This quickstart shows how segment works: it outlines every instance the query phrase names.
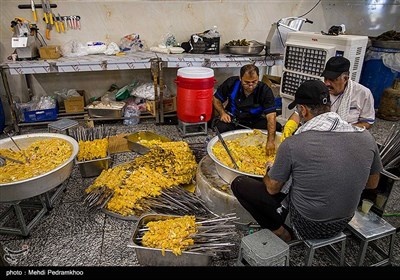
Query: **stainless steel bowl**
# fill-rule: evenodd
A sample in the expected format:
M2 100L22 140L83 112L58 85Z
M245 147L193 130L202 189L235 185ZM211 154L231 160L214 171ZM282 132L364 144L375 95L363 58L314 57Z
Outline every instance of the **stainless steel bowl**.
M246 175L251 177L262 178L264 175L259 175L243 172L230 167L226 165L219 161L213 153L212 149L215 144L219 141L217 136L216 136L210 140L207 146L207 150L208 154L213 160L216 164L216 169L219 176L226 182L230 184L237 176L242 175ZM220 135L226 140L233 140L237 138L244 137L246 134L254 132L252 129L244 129L242 130L236 130L223 133ZM275 143L276 149L280 144L280 139L281 133L276 131ZM267 135L262 134L265 139L267 139Z
M230 46L226 45L226 47L228 51L228 53L232 54L241 55L256 55L260 53L264 50L264 44L259 43L251 40L250 45L246 46Z
M65 140L72 146L72 154L63 164L48 172L31 178L19 181L0 184L0 202L4 202L17 201L33 197L44 193L56 187L65 181L71 174L74 162L73 161L79 151L79 147L77 141L71 137L66 135L53 133L36 133L24 135L14 136L13 138L22 149L26 148L36 141L52 138L56 138ZM0 149L6 149L11 148L15 149L15 146L10 138L7 138L0 140Z

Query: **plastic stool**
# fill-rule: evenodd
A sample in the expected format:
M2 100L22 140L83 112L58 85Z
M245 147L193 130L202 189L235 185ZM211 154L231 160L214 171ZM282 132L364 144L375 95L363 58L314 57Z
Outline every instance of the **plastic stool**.
M304 241L305 245L309 248L305 260L305 266L311 266L313 261L314 255L316 249L326 247L323 249L327 249L327 253L334 259L339 261L339 265L342 266L344 265L345 250L346 236L343 232L331 238L323 239L310 239ZM332 245L339 242L341 242L341 248L339 253Z
M362 266L364 262L368 245L371 245L371 248L380 255L383 259L380 261L370 265L373 266L390 265L392 258L393 252L393 248L396 229L386 221L370 210L368 214L365 214L359 211L356 211L354 217L349 223L347 227L357 238L361 239L360 251L356 263L357 266ZM384 251L375 244L370 242L390 235L390 244L387 252Z
M246 236L242 238L237 265L241 266L246 264L252 266L289 266L289 245L282 240L268 229L263 229L251 234Z

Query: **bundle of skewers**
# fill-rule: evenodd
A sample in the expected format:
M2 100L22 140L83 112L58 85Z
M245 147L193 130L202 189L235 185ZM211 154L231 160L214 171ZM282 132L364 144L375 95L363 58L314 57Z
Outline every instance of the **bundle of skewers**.
M173 214L178 209L188 211L204 211L204 204L194 195L177 187L191 183L197 169L197 164L193 154L186 142L179 141L177 142L171 142L159 143L160 146L152 147L149 152L128 162L103 171L86 191L88 195L85 200L85 204L91 209L103 208L107 210L123 216L138 216L145 212L151 211L164 212L172 211Z
M104 127L104 125L103 125L91 128L87 128L80 126L74 129L71 129L71 136L79 142L80 141L92 141L96 139L102 139L107 138L115 134L116 130L114 127L114 129L110 127Z
M151 215L151 221L145 222L141 219L138 223L134 237L134 243L140 246L160 249L163 256L166 250L170 250L176 255L180 255L185 252L200 253L210 255L216 255L217 253L230 251L229 247L236 245L230 241L237 233L233 222L239 219L233 214L228 214L211 218L202 218L194 215L176 216ZM146 216L143 218L146 220Z
M80 126L76 128L71 131L71 136L77 140L79 145L79 152L77 156L78 162L82 162L87 161L98 159L103 159L108 156L109 144L109 138L115 131L110 128L106 128L102 125L97 127L91 128L85 128Z
M198 163L199 163L202 158L207 155L207 148L205 143L201 142L197 142L195 143L188 143L190 148L193 152L195 156L197 164Z
M384 142L380 147L380 154L383 166L386 171L393 169L400 169L400 126L395 124L391 128L387 137Z
M135 213L138 215L145 213L154 213L170 215L196 215L204 217L218 216L206 206L204 201L197 195L188 191L181 187L176 186L171 188L162 190L160 195L153 197L146 197L141 199L137 203L138 206ZM98 210L104 208L108 201L109 201L115 192L105 187L101 187L92 192L85 198L84 203L89 210Z

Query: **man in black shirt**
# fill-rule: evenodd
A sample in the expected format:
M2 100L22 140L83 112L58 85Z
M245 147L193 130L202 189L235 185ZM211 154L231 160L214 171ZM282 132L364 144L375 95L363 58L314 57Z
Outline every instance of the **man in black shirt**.
M275 99L272 90L264 83L259 80L259 71L258 67L252 64L244 65L240 70L240 77L234 76L227 79L219 86L213 97L213 107L219 114L219 120L215 125L221 133L224 132L242 128L235 123L238 123L251 128L258 129L268 129L267 154L272 154L275 150L275 134L277 130L281 132L281 125L276 122L276 112Z

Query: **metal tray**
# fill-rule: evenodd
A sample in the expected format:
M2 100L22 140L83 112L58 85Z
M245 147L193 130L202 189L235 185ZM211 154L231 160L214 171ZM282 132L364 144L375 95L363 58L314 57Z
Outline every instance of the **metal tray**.
M79 166L79 169L82 177L86 178L89 177L94 177L100 175L102 171L109 168L111 164L111 158L108 150L108 156L104 158L91 160L87 161L77 161L75 158L75 164Z
M181 255L177 256L170 250L165 250L165 256L162 255L162 250L160 249L145 247L140 244L136 243L135 240L139 233L139 230L144 227L148 222L152 221L156 221L169 219L175 217L182 217L180 216L168 215L150 214L146 214L141 216L134 229L131 237L127 246L135 249L136 253L137 259L140 265L145 266L208 266L211 260L211 256L205 254L192 252L187 252L183 251Z
M121 108L90 108L90 105L85 108L86 109L87 109L90 117L94 117L113 118L119 118L123 117L124 113L125 105Z
M243 55L256 55L262 52L263 51L265 46L262 44L258 42L254 41L250 41L250 45L246 46L229 46L227 45L225 46L230 54Z
M119 109L103 109L91 108L87 108L89 116L92 117L114 118L119 118L123 117L124 109L125 108Z
M146 154L149 150L149 148L138 143L141 140L158 140L164 142L171 142L172 140L166 137L157 134L150 131L141 131L125 136L128 142L128 145L129 149L140 154Z

